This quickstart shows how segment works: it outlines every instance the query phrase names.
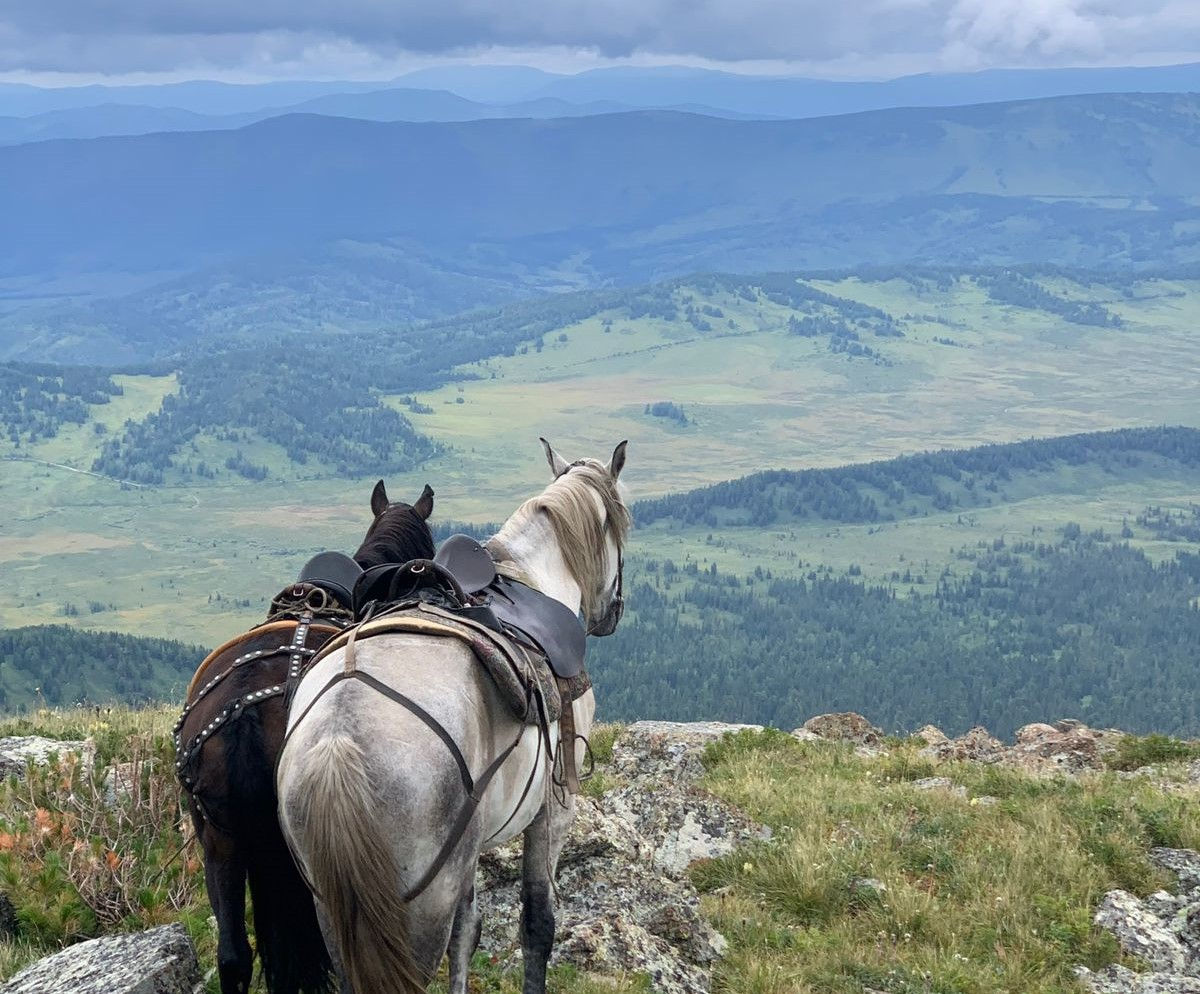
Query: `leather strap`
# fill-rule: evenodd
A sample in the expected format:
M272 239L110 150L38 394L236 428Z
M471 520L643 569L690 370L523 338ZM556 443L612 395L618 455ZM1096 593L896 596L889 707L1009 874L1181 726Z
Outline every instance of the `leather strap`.
M473 779L460 748L443 726L416 702L363 671L348 668L333 676L314 697L293 723L285 736L281 755L291 736L318 701L333 687L341 682L352 679L359 680L400 705L417 717L434 732L450 752L457 766L462 783L467 796L443 845L427 870L402 898L407 904L424 891L435 878L450 857L465 833L471 822L488 785L520 742L526 726L520 725L516 738L488 765L477 781ZM517 809L523 803L528 790L528 783Z
M581 793L581 785L578 773L575 748L577 734L575 721L574 702L567 702L565 692L559 722L560 728L559 749L563 756L563 772L567 788L570 794L577 795Z

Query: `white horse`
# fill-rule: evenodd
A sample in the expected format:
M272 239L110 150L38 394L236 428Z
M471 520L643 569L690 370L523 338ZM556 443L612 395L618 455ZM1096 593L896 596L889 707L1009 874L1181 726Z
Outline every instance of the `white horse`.
M554 774L538 726L521 726L468 646L453 638L389 632L355 642L353 667L368 679L342 679L346 649L339 649L318 662L301 682L291 708L288 739L279 760L277 775L282 829L317 898L325 934L347 990L361 994L416 994L425 990L448 950L451 994L466 994L468 967L482 926L474 888L479 853L524 833L521 931L525 994L543 994L555 927L551 885L565 836L574 815L573 797L554 788ZM486 547L501 570L583 614L589 634L611 634L621 617L621 551L631 523L617 484L627 443L618 444L608 465L591 458L567 463L542 439L555 478L542 494L523 503ZM577 732L588 736L596 704L590 690L575 703ZM558 725L551 723L549 749L557 749ZM584 746L576 740L576 761L582 765Z

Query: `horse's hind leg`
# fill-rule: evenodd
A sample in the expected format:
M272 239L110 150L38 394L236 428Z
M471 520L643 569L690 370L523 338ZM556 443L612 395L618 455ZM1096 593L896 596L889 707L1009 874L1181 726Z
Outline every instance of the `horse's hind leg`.
M469 965L479 941L482 927L482 918L477 904L475 887L473 883L469 890L460 901L456 909L451 934L449 949L449 994L467 994Z
M552 860L550 823L547 810L545 806L525 831L523 844L521 934L524 966L523 994L545 994L547 965L552 948L555 932L555 920L550 877Z
M315 899L315 912L327 948L334 972L338 980L338 989L341 994L354 994L346 977L345 969L338 949L334 940L335 933L329 921L328 915L320 901Z
M233 841L210 824L206 826L203 838L205 854L205 877L209 900L213 907L218 927L218 972L222 994L247 994L252 979L253 955L245 930L245 902L246 870L241 854Z

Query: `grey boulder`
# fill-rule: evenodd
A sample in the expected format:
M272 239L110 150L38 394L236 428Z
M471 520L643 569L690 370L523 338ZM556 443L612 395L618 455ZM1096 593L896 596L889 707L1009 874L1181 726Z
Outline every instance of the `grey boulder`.
M70 946L29 966L0 988L0 994L155 994L193 994L201 988L202 980L196 953L183 925L173 924L138 933L100 937Z

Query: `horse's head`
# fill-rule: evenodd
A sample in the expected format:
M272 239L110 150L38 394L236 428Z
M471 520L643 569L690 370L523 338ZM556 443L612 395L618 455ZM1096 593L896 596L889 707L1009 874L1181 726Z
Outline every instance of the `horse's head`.
M361 545L353 557L364 569L389 562L406 562L413 559L432 558L434 554L434 543L427 521L433 511L434 491L427 483L420 496L412 505L389 501L383 479L376 484L371 495L370 502L373 520Z
M623 614L623 547L631 526L631 516L624 503L619 477L625 463L627 440L617 444L607 464L595 459L584 459L568 462L559 455L545 438L540 438L555 479L541 497L535 499L537 509L547 513L555 530L564 559L580 588L582 598L581 605L588 634L606 637L614 632Z

